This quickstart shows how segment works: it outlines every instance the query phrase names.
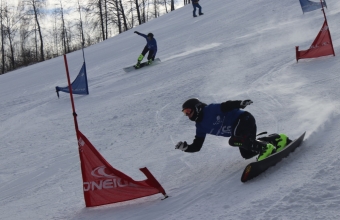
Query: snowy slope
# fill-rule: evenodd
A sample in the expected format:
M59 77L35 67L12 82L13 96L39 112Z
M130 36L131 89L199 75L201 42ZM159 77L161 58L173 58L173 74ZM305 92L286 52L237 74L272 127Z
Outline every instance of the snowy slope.
M301 50L309 47L323 24L323 16L320 10L303 14L298 0L271 1L261 0L213 1L201 0L204 16L192 18L192 5L186 6L91 47L85 49L90 96L74 96L79 128L112 166L137 180L146 178L138 169L146 166L158 180L171 197L163 201L161 194L136 200L94 208L85 208L77 144L69 95L63 92L59 100L54 91L56 86L66 86L66 77L63 58L59 57L0 76L0 167L0 219L177 219L340 219L339 152L340 136L339 60L340 48L340 1L328 0L326 12L336 55L315 59L295 61L295 46L300 46ZM255 103L247 108L256 118L259 131L286 132L292 139L307 130L306 139L302 146L287 158L257 178L244 184L239 181L244 167L256 158L246 161L240 156L237 148L230 147L226 138L208 136L201 151L192 155L173 149L178 140L192 142L195 132L194 124L181 114L181 104L190 97L197 97L206 103L219 102L234 99L252 99ZM146 41L132 32L136 30L144 33L153 32L158 42L161 64L125 74L121 68L134 64ZM82 52L78 51L67 55L72 80L77 76L82 64Z

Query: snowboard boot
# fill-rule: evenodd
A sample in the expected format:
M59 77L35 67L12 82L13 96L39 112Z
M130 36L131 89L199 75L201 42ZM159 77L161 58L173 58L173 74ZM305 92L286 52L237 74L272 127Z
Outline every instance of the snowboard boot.
M141 68L140 67L140 62L137 62L137 64L133 66L137 69Z
M257 161L261 161L268 157L273 153L274 153L276 149L275 148L272 144L268 143L260 142L259 145L259 149L260 147L259 151L260 151L258 156Z
M199 13L199 16L204 15L204 13Z
M291 141L285 134L279 134L280 137L274 140L277 142L276 145L277 152L278 152L285 148Z
M193 15L193 17L197 17L197 15Z
M147 65L151 65L153 60L151 58L149 61L148 59Z
M141 61L142 61L144 57L145 56L141 54L138 58L137 64L133 66L137 69L140 68Z
M268 137L259 138L259 140L264 141L270 143L276 147L276 152L278 152L285 148L291 141L285 134L278 134L274 133L267 136Z

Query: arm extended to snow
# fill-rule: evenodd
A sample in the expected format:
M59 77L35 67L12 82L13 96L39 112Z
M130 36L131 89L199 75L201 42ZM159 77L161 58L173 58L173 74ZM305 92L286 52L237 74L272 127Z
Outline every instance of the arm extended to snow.
M195 139L194 139L192 144L190 145L188 145L188 147L185 151L185 152L192 153L200 151L201 147L202 148L205 138L206 137L199 137L195 136Z

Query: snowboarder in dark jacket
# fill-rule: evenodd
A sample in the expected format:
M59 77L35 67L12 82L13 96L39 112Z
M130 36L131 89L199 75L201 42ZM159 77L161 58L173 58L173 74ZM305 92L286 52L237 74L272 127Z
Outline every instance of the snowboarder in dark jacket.
M238 147L243 158L248 159L258 155L257 161L259 161L264 159L273 153L281 151L291 140L284 134L272 134L266 137L260 138L256 141L256 136L257 128L255 119L252 114L246 111L240 110L253 103L251 100L239 100L223 102L219 104L212 104L208 105L195 98L193 98L186 101L182 106L182 112L191 120L196 122L196 135L192 144L187 144L187 142L178 142L175 148L183 151L192 153L200 151L207 133L208 134L219 136L230 137L229 141L229 145Z
M135 33L145 38L147 42L147 43L143 50L141 54L138 58L137 65L136 63L135 68L140 68L140 64L147 52L149 52L148 55L147 60L148 58L148 65L150 65L155 58L157 51L157 43L155 39L153 34L151 33L150 33L147 35L143 34L139 32L135 31L134 33Z
M193 12L193 17L197 17L196 14L196 8L200 9L199 10L199 15L203 15L201 6L200 6L198 2L200 1L198 0L192 0L192 4L194 9Z

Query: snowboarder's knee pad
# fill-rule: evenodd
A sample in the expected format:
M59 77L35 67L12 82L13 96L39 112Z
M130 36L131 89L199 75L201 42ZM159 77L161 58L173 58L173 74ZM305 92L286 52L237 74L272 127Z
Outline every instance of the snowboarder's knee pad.
M239 147L245 149L251 149L251 147L253 143L252 143L253 141L248 137L240 137L232 136L229 140L229 145L232 146Z

